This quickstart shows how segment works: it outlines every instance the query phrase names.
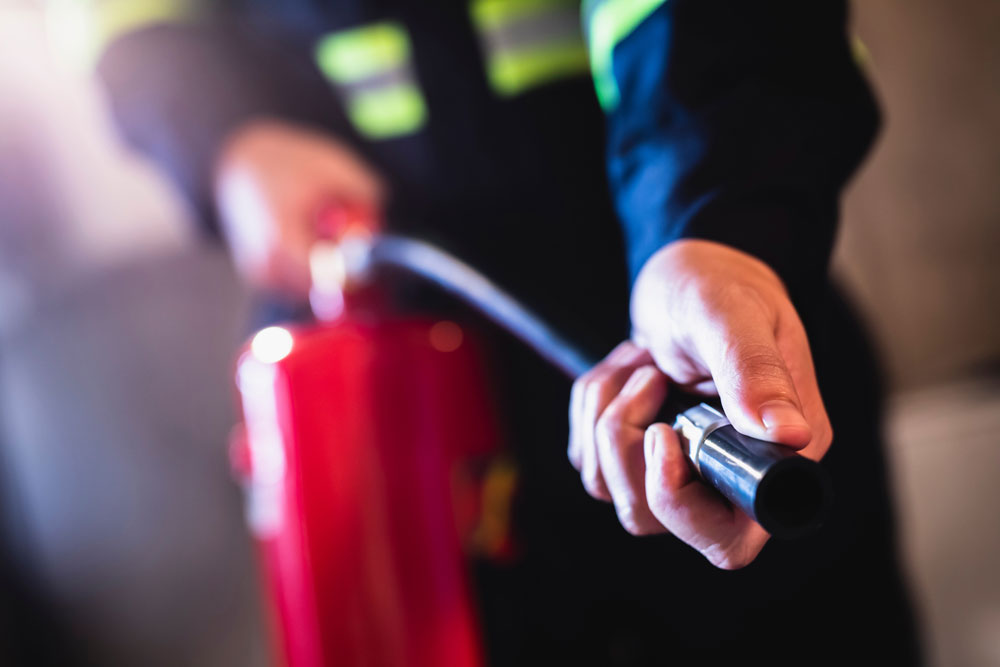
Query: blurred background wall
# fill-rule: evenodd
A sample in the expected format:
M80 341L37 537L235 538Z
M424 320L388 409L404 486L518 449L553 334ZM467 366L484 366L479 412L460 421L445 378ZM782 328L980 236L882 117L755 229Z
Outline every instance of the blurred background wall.
M905 554L925 623L925 642L934 665L1000 665L1000 507L1000 489L993 478L1000 465L1000 4L991 0L876 0L853 2L855 30L868 51L867 70L883 109L885 127L873 152L846 195L836 271L851 290L876 336L892 392L886 428L892 455Z
M232 355L244 334L243 294L222 251L195 241L187 214L164 180L119 146L74 35L78 13L64 2L49 6L0 4L0 486L6 523L2 543L11 543L17 559L11 578L34 585L40 604L44 628L29 655L5 659L0 636L0 665L264 665L265 643L250 542L243 527L240 492L229 474L226 445L233 415ZM47 657L45 645L67 644L58 662Z
M121 148L112 133L74 32L79 26L70 1L41 4L9 1L0 5L0 469L5 531L21 556L19 574L38 582L53 618L64 619L94 665L266 665L266 648L249 543L242 526L239 494L227 471L225 441L232 420L231 355L244 334L245 298L221 252L192 238L187 214L163 180ZM884 109L885 126L876 148L848 191L835 271L852 290L880 346L891 391L889 435L907 564L925 623L932 665L1000 665L1000 499L994 471L1000 470L1000 308L1000 75L1000 4L989 0L855 2L855 29L868 51L867 70Z

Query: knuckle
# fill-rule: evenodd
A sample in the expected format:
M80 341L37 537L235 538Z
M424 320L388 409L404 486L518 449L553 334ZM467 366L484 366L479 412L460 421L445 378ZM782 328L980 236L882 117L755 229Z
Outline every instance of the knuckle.
M590 496L598 500L607 500L599 474L596 470L594 471L584 471L581 475L581 480L585 490Z
M637 537L647 535L653 533L642 522L638 520L635 506L631 504L616 505L616 512L619 522L626 532L633 536Z
M567 457L574 468L579 471L581 466L579 453L576 447L574 447L572 441L567 448Z
M819 427L818 432L815 437L815 441L824 452L828 447L829 448L833 441L834 434L832 426L828 420L824 420L823 424Z
M745 309L749 307L758 309L762 313L773 318L774 308L771 302L773 300L764 295L758 284L739 281L738 280L717 284L712 284L706 288L712 291L704 295L705 300L719 307L727 309L738 308Z
M597 421L595 428L595 436L599 447L603 447L609 449L613 449L617 446L621 433L623 425L622 415L616 410L606 410Z
M653 514L662 521L661 513L671 514L677 511L680 506L674 494L669 491L665 476L665 470L659 466L647 467L646 500Z
M719 557L715 560L710 559L714 566L722 570L731 571L741 569L742 565L737 560L730 556L729 555Z
M628 338L620 343L605 357L605 361L608 362L633 353L637 346Z
M770 380L779 379L783 381L787 374L786 367L783 359L774 347L760 343L750 344L737 340L730 348L729 355L735 368L744 376L752 380Z
M775 351L764 346L755 346L751 348L742 348L730 357L733 372L730 377L730 382L726 383L727 392L735 399L742 399L759 404L776 400L798 404L798 396L783 360Z
M731 571L741 569L749 565L752 559L740 553L736 553L726 550L721 550L704 553L705 557L716 567L722 570Z
M570 396L570 410L572 415L574 410L582 410L586 403L589 387L592 381L591 377L587 374L578 378L572 385Z
M583 405L587 408L598 405L605 385L605 381L603 376L597 376L586 379L582 391Z
M620 523L626 532L633 536L640 536L644 534L644 532L639 524L634 517L630 510L624 510L619 509L618 514L618 518Z

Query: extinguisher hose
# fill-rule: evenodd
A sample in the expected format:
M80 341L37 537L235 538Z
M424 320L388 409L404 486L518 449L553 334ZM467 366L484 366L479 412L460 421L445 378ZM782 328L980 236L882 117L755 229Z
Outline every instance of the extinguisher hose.
M687 456L702 478L774 536L787 539L804 536L817 530L832 505L832 489L828 475L818 462L800 456L787 447L746 436L735 430L718 405L673 390L656 420L673 426L686 450ZM395 267L417 275L472 306L518 338L573 380L593 367L594 362L488 278L461 260L426 242L394 235L379 235L366 248L365 268Z
M541 319L488 278L465 262L430 244L419 240L393 235L379 235L371 248L369 259L374 268L392 267L416 274L478 310L494 322L512 334L570 378L575 379L595 364Z

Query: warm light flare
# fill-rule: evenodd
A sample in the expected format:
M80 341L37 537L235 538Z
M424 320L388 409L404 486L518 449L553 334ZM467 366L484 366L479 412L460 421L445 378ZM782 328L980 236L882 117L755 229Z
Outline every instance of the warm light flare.
M429 335L429 340L433 348L442 352L450 352L459 348L463 341L463 333L461 328L455 323L448 321L439 321L430 328Z

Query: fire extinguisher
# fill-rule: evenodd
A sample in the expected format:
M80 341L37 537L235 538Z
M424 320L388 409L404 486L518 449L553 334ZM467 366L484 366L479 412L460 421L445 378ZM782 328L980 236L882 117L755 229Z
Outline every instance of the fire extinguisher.
M471 267L429 244L380 232L368 210L338 206L326 220L332 242L319 245L313 257L313 309L322 321L312 326L268 327L255 335L239 356L236 375L245 419L233 445L233 460L246 488L248 521L260 548L279 664L295 667L359 666L416 667L474 667L482 664L483 654L467 577L453 494L453 473L462 460L495 452L499 438L479 344L459 323L396 315L371 276L393 267L436 284L482 311L572 378L586 371L593 363L510 296ZM674 392L660 416L675 428L696 471L726 497L777 537L796 537L816 529L830 505L830 485L822 468L784 448L737 434L717 405Z
M238 358L236 373L244 420L233 445L234 462L246 489L248 522L260 549L278 663L292 667L358 666L477 667L483 660L453 500L455 468L466 458L486 456L498 446L497 428L479 345L465 328L453 322L394 314L374 287L344 290L336 255L324 257L321 245L314 254L314 308L324 319L307 326L271 326L255 334ZM336 234L372 233L373 222L367 210L340 208Z

